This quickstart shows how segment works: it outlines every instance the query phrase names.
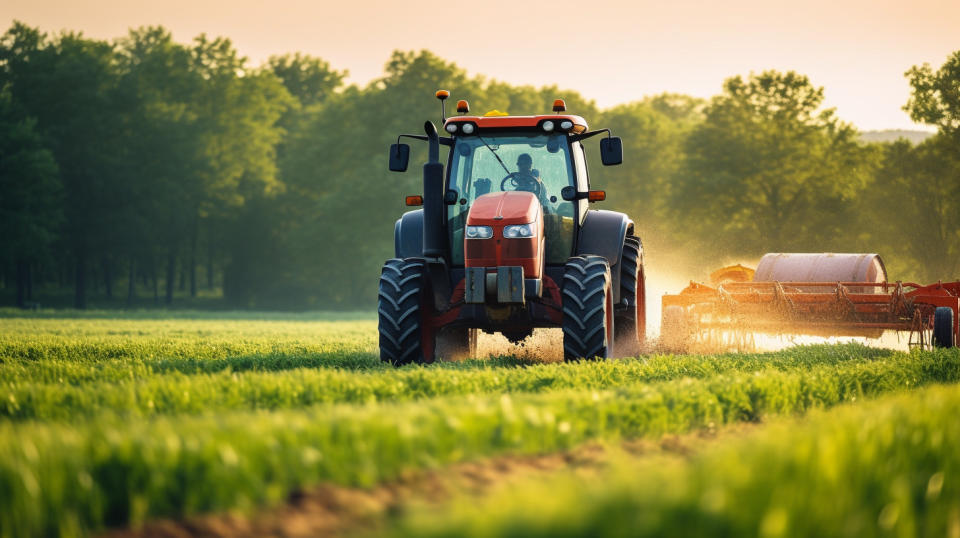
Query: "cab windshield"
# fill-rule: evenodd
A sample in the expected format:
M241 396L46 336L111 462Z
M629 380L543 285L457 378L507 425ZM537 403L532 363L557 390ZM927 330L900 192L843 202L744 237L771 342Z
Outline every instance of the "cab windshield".
M458 137L451 155L449 182L449 189L457 192L457 202L448 207L448 227L454 264L463 265L463 234L467 215L472 204L479 196L490 193L517 190L531 192L537 195L543 208L546 244L546 263L566 263L572 248L575 207L573 202L562 200L561 189L575 185L567 134L511 134Z

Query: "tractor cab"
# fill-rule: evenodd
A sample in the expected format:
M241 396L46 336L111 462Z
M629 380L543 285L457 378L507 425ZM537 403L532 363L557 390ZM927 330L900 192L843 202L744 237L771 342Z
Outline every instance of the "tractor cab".
M588 203L604 200L605 192L590 189L583 141L600 134L601 159L604 165L621 164L623 144L606 129L590 131L583 117L567 114L564 101L553 102L553 114L513 116L494 110L481 116L470 115L467 101L457 102L458 116L443 119L441 130L426 121L424 135L399 135L428 142L429 158L423 169L423 195L407 196L407 205L424 206L404 214L395 225L395 259L388 261L381 278L381 357L389 362L432 361L437 355L448 358L472 355L478 330L503 333L510 341L521 341L537 327L564 327L566 357L610 356L614 347L614 323L620 318L618 342L634 349L643 331L642 251L629 217L618 212L590 210ZM410 146L398 142L390 147L390 170L406 171ZM440 161L440 146L449 148L445 167ZM450 93L441 89L436 95L443 103ZM410 325L412 312L419 312L418 324ZM416 289L400 285L417 281Z
M471 134L453 134L454 141L448 161L447 196L456 200L446 208L452 265L463 265L463 247L466 234L466 220L477 199L485 195L508 192L526 192L531 194L539 205L545 231L546 247L546 264L563 264L570 255L578 216L585 216L585 208L568 193L587 189L585 159L579 142L569 142L567 133L547 132L535 127L510 130L473 129ZM448 121L444 128L462 133L466 120Z

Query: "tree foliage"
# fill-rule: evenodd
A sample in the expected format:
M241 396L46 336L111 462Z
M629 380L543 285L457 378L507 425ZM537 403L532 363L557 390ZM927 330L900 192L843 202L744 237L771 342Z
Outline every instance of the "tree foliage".
M836 119L833 109L822 109L823 89L813 86L807 77L791 72L768 71L745 78L738 76L726 80L723 94L714 98L706 108L704 121L694 128L684 145L685 165L672 190L671 203L685 229L702 243L733 254L759 255L766 251L821 250L837 243L850 219L844 214L867 181L866 151L858 141L855 128Z
M960 131L960 50L950 55L945 63L936 71L927 63L913 67L905 73L912 87L911 96L904 108L914 121L936 126L944 133L955 135Z
M600 167L596 139L586 142L592 184L609 192L605 208L629 213L644 239L648 262L659 267L691 259L701 269L713 268L727 257L750 258L768 251L879 251L910 279L950 278L960 266L960 176L955 135L958 52L937 72L925 65L908 72L915 90L907 107L916 119L940 126L941 134L919 146L863 144L856 130L823 106L824 91L799 73L770 71L726 80L721 94L708 101L668 92L602 110L583 95L553 86L518 86L476 75L427 51L395 51L387 61L383 76L364 86L345 85L345 73L322 59L297 53L273 57L261 66L250 66L227 39L202 36L181 44L163 27L142 27L115 41L90 39L75 33L48 34L16 22L0 39L0 167L2 223L13 236L0 247L3 290L16 280L20 303L31 295L33 282L49 290L72 289L72 305L84 307L88 296L109 301L115 286L124 286L128 306L221 296L230 307L339 309L372 307L381 263L393 253L393 222L404 212L403 197L422 189L418 163L426 160L426 145L414 143L409 174L388 173L385 151L399 133L422 133L423 120L440 121L440 105L432 96L436 89L449 89L479 116L492 109L518 114L547 114L554 99L564 98L569 111L624 138L625 162L617 168Z

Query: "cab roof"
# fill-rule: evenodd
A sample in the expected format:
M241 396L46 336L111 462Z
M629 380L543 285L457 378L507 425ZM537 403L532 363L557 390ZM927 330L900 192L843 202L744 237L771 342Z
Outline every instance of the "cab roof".
M585 132L588 128L587 122L581 116L564 114L539 115L529 116L489 115L493 113L482 116L458 116L447 118L443 126L453 123L474 123L478 129L485 130L512 129L528 129L532 130L541 129L542 121L553 120L556 126L552 132L565 132L558 128L561 121L566 120L572 121L574 125L567 133L578 134Z

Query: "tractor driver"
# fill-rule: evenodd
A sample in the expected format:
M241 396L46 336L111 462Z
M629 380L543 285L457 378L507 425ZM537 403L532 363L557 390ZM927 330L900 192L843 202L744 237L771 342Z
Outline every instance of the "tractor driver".
M532 157L528 153L523 153L518 156L517 164L518 168L518 172L514 174L516 189L526 191L533 193L538 197L545 212L550 213L554 211L553 206L547 202L549 198L539 170L532 167L533 163Z
M545 187L541 179L539 170L532 168L533 164L532 157L527 153L523 153L518 156L517 164L518 172L514 174L516 189L531 192L538 195L541 201L546 199Z

